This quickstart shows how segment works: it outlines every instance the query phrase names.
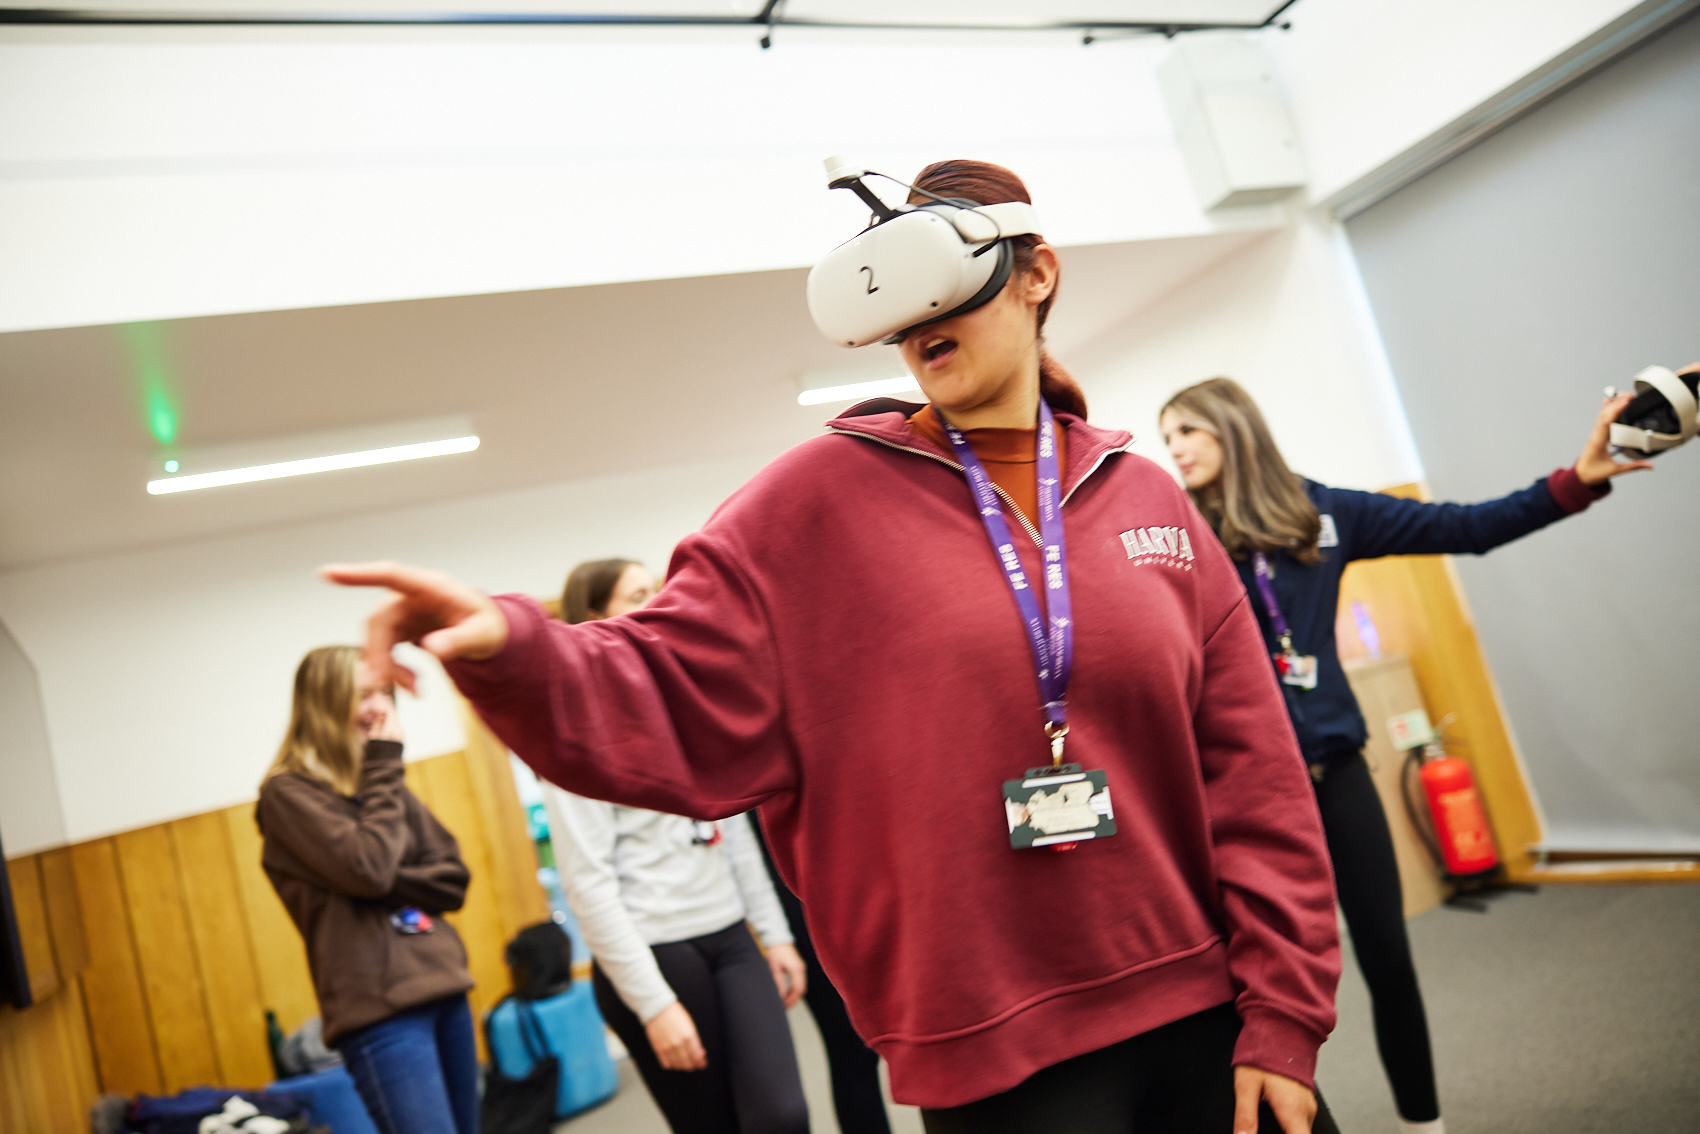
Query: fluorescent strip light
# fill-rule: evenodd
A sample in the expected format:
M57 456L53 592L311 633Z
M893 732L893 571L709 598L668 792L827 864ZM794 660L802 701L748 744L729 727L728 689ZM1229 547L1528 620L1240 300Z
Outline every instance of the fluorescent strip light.
M911 376L905 376L804 390L799 394L797 400L799 405L812 405L837 401L850 400L883 394L891 394L920 389L917 381Z
M156 495L388 463L473 451L479 447L480 439L475 434L456 438L227 470L151 480L147 484L147 493Z

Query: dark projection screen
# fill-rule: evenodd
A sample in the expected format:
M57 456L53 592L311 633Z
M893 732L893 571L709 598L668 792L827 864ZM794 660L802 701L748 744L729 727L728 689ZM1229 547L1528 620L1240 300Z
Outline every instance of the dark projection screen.
M1700 359L1700 19L1690 19L1349 221L1347 227L1435 498L1477 501L1502 494L1575 459L1608 383L1626 389L1633 373L1652 362L1675 368ZM1700 852L1700 440L1656 459L1657 470L1618 479L1613 494L1583 514L1480 558L1463 555L1455 562L1547 823L1547 844L1557 850Z

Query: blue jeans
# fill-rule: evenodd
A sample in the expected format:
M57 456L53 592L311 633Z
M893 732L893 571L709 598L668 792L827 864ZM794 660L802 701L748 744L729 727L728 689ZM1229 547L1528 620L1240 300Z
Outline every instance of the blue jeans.
M472 1016L464 994L448 997L408 1010L343 1036L337 1045L359 1093L380 1134L478 1134L477 1060Z

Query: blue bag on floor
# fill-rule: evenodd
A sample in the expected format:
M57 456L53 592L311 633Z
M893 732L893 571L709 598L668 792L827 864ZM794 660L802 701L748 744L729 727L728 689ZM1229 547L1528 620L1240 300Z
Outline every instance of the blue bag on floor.
M378 1134L377 1129L359 1096L353 1081L346 1069L340 1065L320 1071L277 1081L268 1087L268 1091L286 1092L298 1098L305 1104L314 1126L327 1126L335 1134Z
M549 1051L559 1060L560 1072L555 1119L564 1119L608 1100L617 1088L617 1073L607 1048L604 1023L597 1008L590 982L578 981L556 996L527 1002L541 1026ZM491 1011L487 1020L492 1058L506 1077L523 1080L533 1067L519 1031L519 1008L512 997L502 999Z

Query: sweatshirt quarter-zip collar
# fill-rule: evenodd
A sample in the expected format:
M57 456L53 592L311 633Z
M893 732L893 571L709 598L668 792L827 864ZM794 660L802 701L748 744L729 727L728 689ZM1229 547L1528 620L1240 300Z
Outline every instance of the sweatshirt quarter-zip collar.
M924 404L879 397L856 404L826 424L827 430L872 441L890 448L927 457L962 472L961 464L911 427L907 418L922 409ZM1134 441L1131 432L1100 429L1071 414L1059 413L1057 419L1067 431L1069 468L1064 472L1066 485L1061 502L1065 507L1073 493L1114 454L1126 452ZM1036 546L1044 546L1037 530L1004 491L993 484L1008 513L1016 517Z

